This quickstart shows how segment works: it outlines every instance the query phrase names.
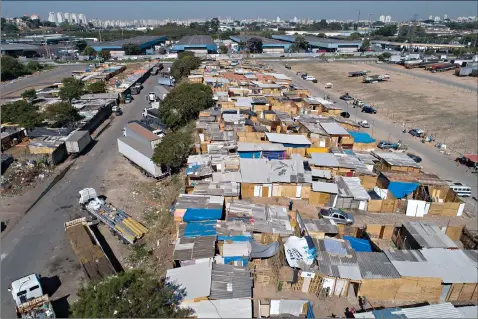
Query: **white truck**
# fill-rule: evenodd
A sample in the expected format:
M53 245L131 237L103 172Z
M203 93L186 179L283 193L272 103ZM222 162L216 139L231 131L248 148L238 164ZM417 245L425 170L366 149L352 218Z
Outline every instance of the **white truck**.
M13 281L8 289L11 293L16 305L16 310L18 318L55 318L56 316L51 303L47 294L44 293L40 281L40 275L34 274L29 275Z
M153 92L149 92L147 96L146 95L147 102L151 103L161 101L163 101L169 93L169 91L166 87L161 85L158 85L153 88Z
M152 158L153 154L153 149L149 146L136 140L131 137L125 136L118 139L118 147L119 153L126 157L129 161L133 163L140 168L143 174L156 178L160 178L166 176L169 172L163 172L160 166L156 165L151 158Z
M88 131L84 130L76 130L78 131L73 131L67 138L65 142L66 148L68 153L74 155L79 155L85 149L87 145L89 145L92 139Z

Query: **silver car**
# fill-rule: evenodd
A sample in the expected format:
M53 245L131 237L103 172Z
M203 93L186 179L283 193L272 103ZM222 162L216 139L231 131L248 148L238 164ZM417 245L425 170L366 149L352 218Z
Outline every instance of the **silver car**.
M328 219L332 220L338 224L352 225L354 223L354 219L353 215L342 211L342 210L335 208L330 208L328 209L322 209L320 210L320 214L324 219Z

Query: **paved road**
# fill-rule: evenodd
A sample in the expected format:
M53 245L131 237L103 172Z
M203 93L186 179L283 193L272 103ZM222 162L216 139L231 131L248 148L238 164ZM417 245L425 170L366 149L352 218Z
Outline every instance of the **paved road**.
M478 176L467 171L464 166L457 166L453 160L442 154L434 147L430 144L424 144L418 139L407 133L402 133L401 125L395 124L388 120L376 115L361 113L359 108L353 108L348 106L348 104L338 98L338 94L335 95L330 91L323 89L324 85L320 83L315 84L311 82L303 80L294 73L297 71L291 71L285 68L283 63L275 63L274 66L278 72L283 73L292 78L293 81L308 89L315 95L321 97L327 94L340 106L351 114L351 119L358 121L363 120L367 120L373 127L373 135L378 140L390 140L394 142L400 140L409 145L409 150L419 155L423 160L422 164L425 170L439 175L441 178L463 182L472 188L472 196L477 197L478 187ZM372 133L372 128L362 130Z
M72 76L72 71L85 70L86 66L85 64L72 65L68 64L66 65L59 65L54 69L50 71L40 73L36 75L26 77L10 83L2 84L1 89L1 94L2 98L8 95L11 97L16 96L20 97L20 94L26 89L36 86L54 84L52 83L60 82L63 78Z
M1 255L1 284L0 289L2 318L15 317L14 304L7 288L11 281L32 273L39 273L43 276L58 276L62 284L53 296L53 300L75 294L78 283L83 276L80 266L64 233L64 222L86 215L78 206L78 191L86 187L95 187L101 194L103 183L103 176L107 173L110 160L113 156L118 156L117 147L117 138L122 135L122 129L127 122L133 119L140 119L144 103L144 97L156 83L156 76L147 80L141 93L132 103L122 106L124 113L121 117L115 118L110 127L99 136L98 142L86 155L79 157L73 166L63 179L54 186L47 195L43 198L2 238Z
M383 64L376 64L375 67L380 68L384 70L397 72L419 78L425 79L425 80L447 85L467 90L476 91L478 90L478 85L473 85L462 83L458 83L454 81L446 79L441 78L436 76L432 73L428 74L419 73L412 70L405 69L405 68L401 69L397 69L397 68L389 65ZM450 77L455 76L450 74Z

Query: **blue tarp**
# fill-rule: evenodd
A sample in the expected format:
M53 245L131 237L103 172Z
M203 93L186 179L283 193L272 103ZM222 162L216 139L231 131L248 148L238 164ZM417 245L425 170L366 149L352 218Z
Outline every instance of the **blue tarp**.
M395 198L400 199L405 197L412 193L416 190L419 185L419 183L413 182L390 182L388 186L388 190L392 193Z
M285 154L287 152L283 151L263 151L262 154L263 157L269 159L269 160L274 159L283 159L286 157Z
M216 221L208 221L206 222L193 222L187 223L186 227L185 228L184 237L191 237L210 236L214 236L217 234L215 226L216 226Z
M231 257L224 257L224 263L227 264L231 263L232 262L238 261L242 261L242 266L245 267L247 265L248 261L249 260L245 257L241 256L233 256Z
M223 241L230 240L234 242L252 241L252 237L248 236L218 236L217 240L219 241Z
M376 141L376 139L372 138L368 133L364 132L359 132L349 131L349 134L354 138L354 142L357 143L375 143Z
M188 166L186 170L186 174L188 175L192 174L196 171L201 167L201 165L195 164Z
M259 151L240 151L242 152L238 152L240 158L261 158L261 152Z
M311 302L309 300L308 302L308 306L306 318L315 318L315 315L313 311L313 306Z
M397 312L402 310L399 308L385 308L387 309L373 310L372 312L376 319L377 318L407 318L405 314L394 314L391 312Z
M198 221L217 220L222 218L222 209L217 209L195 208L188 208L185 213L183 217L183 221L187 222L194 221Z
M364 239L361 239L349 236L343 236L343 239L349 241L350 244L352 248L353 249L357 252L372 252L372 249L369 241Z

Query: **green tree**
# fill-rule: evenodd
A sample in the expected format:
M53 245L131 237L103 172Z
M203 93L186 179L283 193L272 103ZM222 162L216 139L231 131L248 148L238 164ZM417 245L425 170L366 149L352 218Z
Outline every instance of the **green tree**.
M72 77L70 78L66 78L62 81L63 85L60 89L59 94L60 98L64 101L66 101L70 104L73 99L76 99L80 97L83 93L83 81L79 80Z
M246 43L243 41L239 41L237 47L239 52L243 51L244 49L245 51Z
M360 46L360 51L364 52L369 50L371 43L370 45L370 40L367 38L365 38L362 43L361 48Z
M80 288L77 294L78 300L71 305L70 313L70 317L81 318L111 318L115 317L120 318L183 318L192 315L192 310L188 308L183 308L179 306L187 293L184 289L172 283L169 283L164 280L160 280L152 274L139 270L131 270L120 273L120 274L106 278L99 282L90 282L86 285Z
M302 36L298 35L299 36L296 36L295 40L292 46L291 47L291 51L296 52L303 50L308 50L309 46L309 42Z
M13 123L18 124L25 128L30 129L41 125L43 118L42 114L38 113L37 108L30 103L24 100L21 100L3 105L1 110L2 112L2 123Z
M226 54L228 53L228 49L227 46L226 46L223 44L221 44L219 48L220 53L222 54Z
M87 46L87 42L83 40L81 40L77 42L75 46L78 51L80 52L84 51Z
M213 18L210 22L210 26L212 34L213 33L217 33L219 28L220 22L218 19L219 18Z
M160 117L165 125L174 130L186 125L189 121L197 119L200 111L214 106L213 94L211 88L203 84L197 83L191 83L185 82L172 89L163 102L160 109Z
M191 152L193 144L192 131L188 128L184 128L181 130L175 131L165 135L160 142L155 148L152 160L158 165L171 168L172 172L177 172L184 163Z
M362 38L362 35L360 33L356 32L355 32L351 34L350 35L348 38L350 40L357 40Z
M1 59L1 79L2 81L11 80L19 77L29 73L24 66L24 65L14 58L9 56L2 56Z
M178 59L181 59L188 56L193 56L193 57L195 56L194 52L190 51L185 51L178 53Z
M104 81L98 80L100 81L90 82L92 83L88 84L87 89L88 92L93 94L100 93L105 93L106 91L106 84Z
M142 52L141 48L136 44L132 43L126 43L122 46L122 50L124 50L126 55L140 55Z
M328 25L325 19L322 19L317 25L317 27L320 29L318 30L322 30L327 29Z
M92 22L88 22L87 26L89 27L87 28L94 29L94 26Z
M246 47L249 53L262 53L263 51L263 44L261 39L256 37L250 37L246 42Z
M94 56L96 55L96 51L93 47L89 46L88 46L84 49L83 54L88 56L90 56L88 57Z
M81 117L78 112L70 103L62 102L52 104L48 105L45 112L45 116L47 119L55 122L57 126L61 127L81 119Z
M200 66L201 62L201 61L198 57L192 56L184 56L184 57L176 60L171 67L171 76L178 82L182 79L188 76L192 70L196 69Z
M327 37L325 33L320 33L316 36L319 38L326 38Z
M382 27L374 32L375 35L389 36L393 36L396 34L397 30L397 25L393 24L388 25Z
M327 29L335 31L342 30L342 24L337 22L332 22L328 24Z
M380 61L387 61L392 55L392 54L388 52L383 52L385 53L380 54L378 57Z
M29 89L22 92L21 97L27 101L31 102L32 101L37 97L36 90L34 89Z
M39 71L43 69L43 66L39 63L35 61L31 61L27 63L26 68L29 72L33 73Z
M106 50L103 50L99 52L98 56L105 61L109 61L107 60L111 59L111 55L110 51Z

